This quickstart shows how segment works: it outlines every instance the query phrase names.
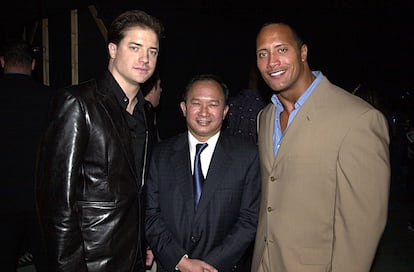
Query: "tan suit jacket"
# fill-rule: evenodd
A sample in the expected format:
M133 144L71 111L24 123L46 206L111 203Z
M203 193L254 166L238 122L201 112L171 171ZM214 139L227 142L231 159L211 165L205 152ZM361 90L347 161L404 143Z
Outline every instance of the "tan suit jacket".
M285 133L276 158L272 154L275 105L269 104L258 116L258 141L261 161L262 183L262 196L258 228L252 265L252 271L280 272L317 271L348 272L369 272L378 244L386 224L390 177L389 150L389 135L387 123L383 114L361 99L332 84L324 77L301 108Z

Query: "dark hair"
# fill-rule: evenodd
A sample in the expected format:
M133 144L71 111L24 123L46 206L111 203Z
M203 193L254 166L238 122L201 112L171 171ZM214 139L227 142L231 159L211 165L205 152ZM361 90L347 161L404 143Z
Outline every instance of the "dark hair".
M9 63L13 65L18 64L27 64L31 65L32 62L35 57L34 51L32 45L28 42L24 40L9 40L7 41L6 41L2 48L1 54L3 57L5 62Z
M150 15L143 11L139 10L129 10L117 16L111 24L108 33L108 42L113 43L118 45L124 37L127 30L132 27L139 26L145 28L149 28L155 32L159 40L163 37L164 32L164 28L161 22L156 18Z
M195 83L199 81L213 81L217 82L220 86L225 98L225 103L227 106L229 94L229 89L222 79L222 78L217 75L211 74L199 74L190 79L190 80L187 84L184 90L183 97L183 101L186 101L187 95L189 91L194 84Z
M160 80L160 75L158 70L156 67L154 72L148 80L141 84L141 90L144 96L148 94L151 89L155 86L158 80L159 78Z
M261 28L261 29L269 25L275 24L278 25L282 25L287 27L291 30L293 37L297 44L299 49L301 48L304 43L303 39L301 37L296 29L291 25L287 23L283 22L268 22L264 24L263 24Z

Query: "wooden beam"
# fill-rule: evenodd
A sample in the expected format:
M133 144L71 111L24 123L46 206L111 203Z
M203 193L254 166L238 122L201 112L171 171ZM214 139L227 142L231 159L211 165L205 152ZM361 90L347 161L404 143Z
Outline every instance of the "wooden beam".
M38 29L39 21L37 20L33 23L32 28L32 29L29 34L28 41L32 44L33 44L37 30Z
M50 86L49 62L49 37L48 20L49 19L45 18L43 19L42 20L42 38L43 56L42 61L43 59L43 83L48 86Z
M78 14L76 9L72 10L71 11L71 66L72 80L72 84L78 84L79 82L78 69L78 19Z
M89 5L88 8L99 30L100 31L103 38L105 42L106 44L107 42L107 29L103 21L99 18L98 17L98 13L96 7L93 5Z

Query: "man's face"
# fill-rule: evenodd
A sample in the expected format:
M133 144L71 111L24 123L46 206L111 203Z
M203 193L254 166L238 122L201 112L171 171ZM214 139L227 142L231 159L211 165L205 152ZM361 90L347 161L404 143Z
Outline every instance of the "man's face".
M188 129L196 139L202 142L206 141L220 130L224 119L228 111L228 107L225 101L225 97L220 85L216 82L212 80L202 80L194 83L189 91L188 90L186 101L180 104L183 114L186 119Z
M110 57L110 69L112 74L124 90L131 88L136 89L139 85L147 80L153 73L156 66L159 49L159 43L157 35L153 30L140 27L132 27L125 32L125 36L118 45L111 43L108 45Z
M256 40L256 46L257 66L265 82L275 91L284 91L292 88L301 76L303 69L303 63L306 59L307 51L306 45L299 49L296 41L290 28L284 25L272 24L261 29Z

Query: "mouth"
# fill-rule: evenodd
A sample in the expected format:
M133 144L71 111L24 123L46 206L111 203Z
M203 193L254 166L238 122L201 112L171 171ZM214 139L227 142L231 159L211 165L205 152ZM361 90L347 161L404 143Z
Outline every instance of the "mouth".
M133 68L141 73L148 73L148 69L145 67L134 67L136 68Z
M196 121L198 125L203 126L205 126L209 124L210 122L209 120L205 119L197 119Z
M279 70L281 71L271 72L268 73L270 77L279 77L285 73L287 71L285 70Z

